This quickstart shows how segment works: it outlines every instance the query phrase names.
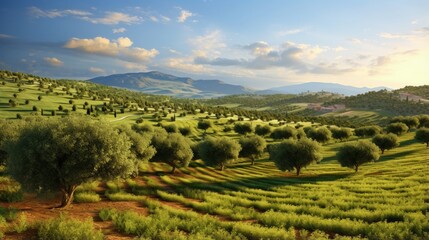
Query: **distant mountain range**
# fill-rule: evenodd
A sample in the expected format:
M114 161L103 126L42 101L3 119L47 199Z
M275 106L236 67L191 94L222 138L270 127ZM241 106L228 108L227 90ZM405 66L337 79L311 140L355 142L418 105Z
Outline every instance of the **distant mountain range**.
M273 88L259 91L239 85L228 84L220 80L196 80L186 77L179 77L155 71L150 72L117 74L106 76L97 77L89 80L89 81L100 84L139 91L151 94L158 94L186 98L210 98L228 95L243 94L274 94L279 93L296 94L306 92L317 92L324 91L348 95L354 95L371 91L375 91L386 88L382 87L376 88L360 88L338 84L314 82L286 86Z
M151 94L158 94L190 98L207 98L238 94L245 94L254 93L254 90L238 85L228 84L219 80L196 80L185 77L179 77L155 71L150 72L132 73L118 74L90 79L91 82L112 86L140 91Z
M378 91L384 89L390 90L389 88L383 87L370 88L366 87L361 88L350 86L334 83L310 82L299 84L279 87L269 89L269 90L282 93L289 94L296 94L306 92L318 92L323 91L342 94L347 96L360 94L365 93L371 91Z

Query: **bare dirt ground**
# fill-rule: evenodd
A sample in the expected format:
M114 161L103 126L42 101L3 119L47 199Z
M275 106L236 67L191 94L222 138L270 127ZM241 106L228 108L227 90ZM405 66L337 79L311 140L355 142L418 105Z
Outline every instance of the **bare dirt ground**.
M104 208L115 208L121 211L127 210L131 210L140 214L144 215L148 214L148 210L138 202L127 201L121 202L103 201L96 203L74 203L67 208L64 209L54 208L60 204L59 198L47 199L41 199L32 194L25 194L23 202L9 203L0 203L0 206L5 207L10 207L18 209L20 213L25 213L27 218L27 222L30 226L35 224L38 222L52 218L57 217L62 213L74 218L84 221L85 219L92 218L94 221L94 225L96 229L101 229L106 236L107 239L112 240L132 239L136 236L129 236L116 232L111 222L103 222L98 217L98 212ZM34 239L37 232L34 230L29 230L21 234L13 233L6 233L4 239Z

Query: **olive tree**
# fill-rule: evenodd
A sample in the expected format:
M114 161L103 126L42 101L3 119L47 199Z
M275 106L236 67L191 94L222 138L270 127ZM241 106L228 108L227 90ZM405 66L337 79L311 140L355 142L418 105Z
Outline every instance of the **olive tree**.
M382 154L384 154L384 151L392 149L400 145L398 141L399 141L397 135L393 134L394 133L391 133L387 134L379 134L373 137L372 142L380 148Z
M409 129L407 125L406 124L397 122L398 123L393 123L389 124L386 128L386 131L390 133L393 133L399 136L400 135L407 132Z
M132 144L130 148L131 152L134 156L134 158L137 162L136 161L137 166L139 162L146 162L150 160L155 154L156 153L156 149L151 145L151 137L149 133L146 133L140 134L135 131L128 125L122 125L117 128L121 133L125 133L129 138Z
M335 128L331 128L332 136L335 139L337 139L341 141L349 139L353 134L352 131L348 128L341 128L333 127Z
M203 130L204 132L205 134L208 128L209 129L211 126L212 128L212 122L209 120L200 120L197 125L197 128Z
M214 138L210 137L204 141L199 144L199 155L206 165L211 166L215 166L220 167L221 172L225 168L226 164L227 164L237 159L241 150L241 146L236 140L225 137L218 138Z
M315 141L308 139L304 138L299 140L293 140L289 139L277 144L271 146L269 150L270 159L273 160L277 168L282 171L293 171L295 168L298 177L302 168L307 166L315 162L319 162L322 158L320 145Z
M375 125L371 125L373 126L369 126L359 127L355 129L355 135L359 137L372 137L382 132L382 130L379 126Z
M257 125L255 129L255 133L258 135L263 136L269 135L271 132L271 127L268 125Z
M416 140L420 142L426 143L426 146L429 147L429 128L420 128L422 129L418 129L415 134L415 140Z
M419 119L417 116L406 116L408 117L404 117L403 121L401 122L407 125L408 129L409 132L411 129L419 127L420 124Z
M286 139L291 138L295 139L297 136L297 130L294 128L289 126L285 126L285 127L276 128L272 131L271 136L274 139Z
M307 136L308 137L321 143L325 143L329 141L332 137L332 132L326 127L319 127L317 128L313 128L308 131Z
M424 115L420 115L418 116L419 122L419 128L429 128L429 115L428 115L422 114Z
M88 181L113 179L119 177L127 177L136 170L134 155L130 152L131 143L126 134L121 134L106 123L83 117L75 118L68 117L60 119L50 119L31 123L22 128L17 139L9 142L7 150L9 155L7 165L11 176L19 182L24 189L31 191L60 191L62 195L61 207L66 207L71 204L77 186Z
M25 122L23 121L15 121L3 120L4 119L0 120L0 130L1 128L0 135L0 165L2 165L6 164L7 159L8 155L7 150L7 145L9 141L12 141L17 139L19 135L20 129L24 126Z
M344 167L348 167L354 169L356 173L360 165L368 162L375 161L379 159L379 153L380 149L373 143L368 141L359 141L345 144L341 147L340 146L337 156L339 163Z
M164 162L172 167L171 173L175 172L176 168L187 167L192 159L193 155L192 150L190 146L190 142L184 136L179 133L169 133L167 134L159 131L154 134L152 139L152 143L156 150L154 157L150 160L156 162Z
M239 154L240 157L249 157L253 166L257 157L258 159L263 153L267 145L265 139L257 135L252 137L244 138L240 138L239 142L241 146L241 150Z
M234 126L234 131L239 134L244 135L246 135L253 132L253 128L251 124L247 122L245 123L236 123Z

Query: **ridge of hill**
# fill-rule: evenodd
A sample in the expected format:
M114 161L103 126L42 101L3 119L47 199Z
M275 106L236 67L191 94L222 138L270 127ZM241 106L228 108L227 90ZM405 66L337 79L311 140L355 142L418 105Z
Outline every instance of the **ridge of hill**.
M152 94L159 94L185 98L204 98L217 97L234 94L244 94L253 93L255 90L238 85L229 84L219 80L196 80L186 77L178 77L156 71L149 72L117 74L107 76L97 77L89 80L90 82L111 86L130 89Z
M360 94L371 91L378 91L384 89L390 90L388 89L390 88L382 87L371 88L365 87L356 87L335 83L311 82L299 84L279 87L268 89L273 91L285 94L297 94L307 92L317 92L322 91L340 94L346 95L347 96Z

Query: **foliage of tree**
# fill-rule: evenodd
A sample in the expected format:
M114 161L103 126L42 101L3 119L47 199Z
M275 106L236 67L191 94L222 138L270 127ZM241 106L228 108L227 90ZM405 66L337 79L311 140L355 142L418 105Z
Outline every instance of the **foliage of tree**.
M296 136L298 140L300 139L307 138L307 136L303 128L298 128L297 130L297 134Z
M239 142L241 146L241 150L239 154L240 157L246 157L250 158L252 166L253 165L254 165L256 159L260 157L263 153L267 145L265 140L262 136L254 135L256 136L246 137L242 137L239 141Z
M373 143L379 147L383 155L385 150L389 150L399 146L399 141L398 136L392 133L388 133L390 134L379 134L375 136L372 140Z
M204 141L199 144L199 155L206 165L220 167L221 172L225 168L226 164L238 159L241 148L240 144L236 140L229 138L225 137L217 138L210 137Z
M353 134L351 130L352 129L346 128L340 128L334 127L330 129L332 133L332 137L335 139L341 140L341 141L349 139Z
M147 123L142 125L140 124L134 124L132 125L132 129L138 133L142 134L143 133L150 133L154 132L154 128L152 124Z
M398 123L393 123L389 124L386 128L386 131L389 133L393 133L399 136L403 134L404 133L406 133L409 129L407 125L403 123L397 122Z
M426 143L426 146L429 147L429 128L420 128L422 129L418 129L415 134L415 140L416 140L420 142Z
M286 139L290 138L295 139L297 135L297 131L295 128L288 126L283 126L285 127L280 127L276 128L272 131L271 136L274 139Z
M400 89L392 92L385 90L375 91L371 91L363 94L359 94L355 96L349 96L344 98L340 98L324 103L327 105L340 104L344 104L348 107L353 108L357 108L373 110L377 110L382 109L396 115L412 115L419 114L423 112L429 112L429 104L423 104L417 101L411 101L401 100L399 91L403 91ZM420 86L417 88L423 88L427 89L429 86Z
M181 127L180 126L179 131L183 136L187 136L190 135L191 132L191 128L189 127Z
M208 129L212 127L212 122L209 120L200 120L197 125L197 128L203 130L204 132L204 134L207 130Z
M151 135L147 133L141 134L138 133L131 129L132 128L128 125L122 125L116 128L121 132L119 133L125 133L129 138L132 144L130 148L131 151L134 156L132 157L137 161L136 163L137 165L139 161L142 162L146 162L150 160L155 154L156 153L156 149L151 145Z
M379 159L379 153L380 149L373 143L368 141L359 141L351 143L347 143L340 147L337 154L337 158L341 166L351 168L357 172L360 165L369 162L375 161Z
M371 125L373 126L369 126L359 127L355 129L355 135L359 137L372 137L382 132L382 128L376 125Z
M295 140L289 139L279 143L271 146L269 150L270 159L273 160L277 168L282 171L291 171L295 170L298 177L302 168L307 166L312 163L320 161L322 158L320 145L315 141L309 139L305 139Z
M156 154L154 156L150 161L160 162L164 162L172 167L171 173L175 172L176 168L187 167L193 157L193 153L188 140L184 136L179 133L169 133L167 134L160 131L155 131L154 135L152 139L152 143L156 150Z
M255 128L255 134L259 135L260 136L266 136L270 134L271 132L272 131L270 126L268 125L257 125Z
M121 177L126 177L136 170L135 161L130 150L131 143L125 134L120 134L106 123L92 120L83 117L77 118L68 117L60 119L48 119L41 121L34 121L22 128L17 139L8 142L7 151L9 155L7 164L8 170L13 178L20 182L23 188L32 191L60 191L62 195L61 207L66 207L71 204L76 187L84 182L101 179L106 180Z
M392 118L390 122L393 123L403 123L408 126L408 130L409 132L412 128L416 128L419 127L420 124L419 119L417 116L405 116L407 117L401 116L396 117Z
M6 164L8 154L6 150L7 148L7 143L10 141L14 141L18 138L20 130L25 124L25 122L23 121L10 121L2 119L1 121L0 119L0 130L1 128L0 135L0 164L2 165Z
M253 132L253 128L251 124L252 123L246 122L244 123L238 123L234 124L234 131L239 134L244 135L246 135Z
M168 124L170 125L166 125L162 127L169 133L177 133L179 131L177 125L173 124Z
M419 120L419 128L429 128L429 115L423 114L418 116L417 116Z
M308 137L321 143L325 143L329 141L332 137L332 132L326 127L319 127L317 128L313 128L308 131L307 136Z

